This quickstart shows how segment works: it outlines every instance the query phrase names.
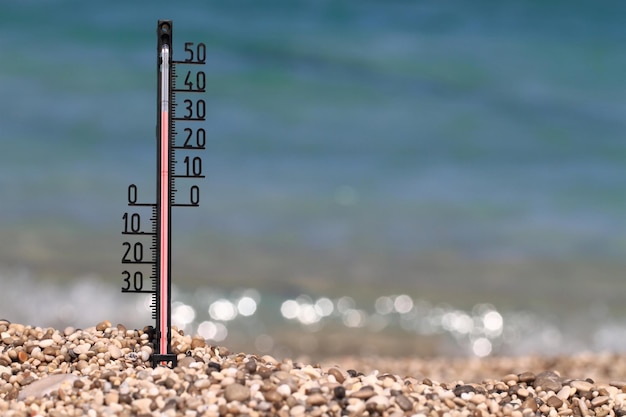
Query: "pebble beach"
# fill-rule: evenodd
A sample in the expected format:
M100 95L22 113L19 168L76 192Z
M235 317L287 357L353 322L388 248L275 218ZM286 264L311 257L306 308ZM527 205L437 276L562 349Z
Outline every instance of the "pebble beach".
M615 354L584 354L562 357L425 358L348 357L328 358L317 363L230 351L225 347L208 345L203 338L173 331L172 348L178 359L176 368L151 367L150 329L130 329L104 321L85 329L59 329L35 327L2 320L0 326L0 414L4 416L242 416L462 416L626 416L626 360Z

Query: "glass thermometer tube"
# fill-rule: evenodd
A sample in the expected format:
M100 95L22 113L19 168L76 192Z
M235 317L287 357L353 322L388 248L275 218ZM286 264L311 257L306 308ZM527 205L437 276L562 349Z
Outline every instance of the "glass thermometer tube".
M172 173L173 164L170 139L171 127L170 109L172 50L172 26L171 21L159 21L159 67L158 118L159 122L158 135L158 150L157 219L158 223L157 234L157 267L158 287L156 304L157 326L155 338L155 347L156 351L153 360L154 364L170 362L175 366L177 357L171 353L170 315L171 301L171 235Z

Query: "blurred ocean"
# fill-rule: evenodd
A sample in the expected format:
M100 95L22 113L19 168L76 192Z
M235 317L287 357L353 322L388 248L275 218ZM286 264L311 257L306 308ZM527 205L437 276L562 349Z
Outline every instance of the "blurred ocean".
M624 2L540 1L267 1L105 2L8 0L0 3L0 288L0 317L36 325L89 326L106 319L140 327L151 323L143 297L121 294L122 217L130 182L153 194L155 162L155 27L158 19L174 19L174 56L181 59L183 41L204 42L207 46L207 138L201 208L174 210L174 248L175 322L185 330L237 349L282 355L359 353L438 354L550 354L586 350L623 350L626 333L626 189L626 38ZM369 346L360 350L341 335ZM383 339L394 341L391 346L374 343Z

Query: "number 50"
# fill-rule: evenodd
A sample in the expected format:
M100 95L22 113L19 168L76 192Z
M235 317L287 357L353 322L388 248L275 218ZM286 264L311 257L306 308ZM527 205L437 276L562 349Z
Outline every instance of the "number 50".
M184 62L189 62L204 63L206 60L206 47L204 43L200 43L196 45L194 50L194 42L185 42L184 47L185 52L189 55Z

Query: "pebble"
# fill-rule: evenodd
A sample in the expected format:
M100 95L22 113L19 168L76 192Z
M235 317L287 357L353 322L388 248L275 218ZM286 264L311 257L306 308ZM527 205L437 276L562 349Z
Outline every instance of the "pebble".
M366 402L366 408L368 405L372 407L368 407L371 408L379 412L381 412L385 410L389 407L390 403L390 401L388 397L383 395L376 395L369 398Z
M289 413L290 416L300 416L304 415L306 410L304 406L302 405L294 405L296 406L292 407Z
M576 402L580 411L580 412L583 416L587 416L590 414L584 398L583 399L579 398L576 398Z
M54 340L50 339L45 339L40 341L39 342L39 347L42 348L50 347L51 346L55 344Z
M72 350L75 355L78 355L85 354L90 350L91 346L89 343L83 343L85 344L81 344L73 348Z
M338 383L342 384L345 380L346 376L340 370L335 367L329 368L328 373L328 374L333 376Z
M111 323L107 320L101 322L96 325L96 330L99 331L104 331L108 328L111 327Z
M558 392L562 386L561 379L559 375L552 371L544 371L537 375L534 381L533 380L533 385L535 388L540 387L544 390Z
M186 356L178 361L178 366L184 368L188 368L195 362L196 362L194 358L189 356Z
M559 408L563 405L563 401L561 399L554 395L552 395L547 399L546 404L550 407Z
M108 351L110 355L111 359L116 360L123 356L123 354L121 350L117 345L113 344L112 344L108 346Z
M367 387L363 387L357 391L352 393L350 396L352 398L363 399L367 399L373 396L375 393L373 388L369 386L365 386Z
M345 387L341 385L339 385L333 389L333 392L334 398L338 399L342 399L345 398L346 392Z
M152 350L147 330L132 330L105 320L90 328L57 330L0 322L0 415L10 417L49 415L53 417L63 417L81 414L89 416L137 416L186 417L232 415L295 417L343 415L356 416L422 417L457 416L487 417L496 416L514 417L595 415L599 416L626 415L626 383L621 381L626 372L626 359L616 355L589 355L542 358L538 357L467 359L438 358L420 359L343 357L330 360L331 366L302 363L287 359L230 352L226 347L209 346L203 338L172 331L173 345L178 351L178 366L174 369L164 367L152 368L150 361ZM496 380L492 375L505 375Z
M518 381L521 382L528 383L526 384L531 383L536 379L536 375L532 372L525 371L527 372L523 372L518 375Z
M569 383L569 385L573 388L575 388L577 392L582 393L590 392L593 388L593 384L587 381L583 380L574 380Z
M413 405L411 401L409 398L402 394L395 396L395 401L398 406L404 411L408 411L412 409Z
M613 380L609 382L609 386L610 385L619 389L624 389L622 388L626 387L626 381L618 380Z
M117 391L111 391L106 394L104 398L104 403L107 405L117 404L119 401L119 392Z
M319 393L315 393L311 395L306 399L306 404L311 406L316 406L320 405L325 404L328 402L325 396Z
M137 411L138 414L147 414L151 413L151 411L152 399L148 398L140 398L142 399L137 399L132 401L132 408Z
M225 399L230 402L231 401L243 401L248 399L250 395L250 389L243 385L236 383L232 383L234 384L229 385L225 388L224 395Z
M522 408L525 409L529 409L534 413L537 411L538 407L536 402L534 398L529 398L526 398L522 404Z
M290 394L291 396L291 388L286 384L281 384L276 388L276 392L283 397L288 397Z
M245 367L246 371L251 374L253 374L256 372L257 368L257 364L255 359L253 358L251 358L246 362Z
M597 407L601 407L601 406L609 403L610 398L607 396L599 396L597 397L596 397L591 400L591 404L594 408Z
M571 388L568 386L563 386L560 391L556 394L558 398L564 401L568 399L571 394Z

